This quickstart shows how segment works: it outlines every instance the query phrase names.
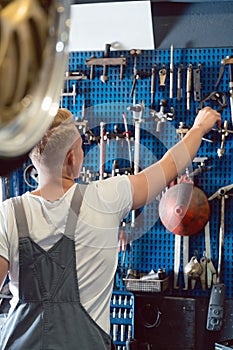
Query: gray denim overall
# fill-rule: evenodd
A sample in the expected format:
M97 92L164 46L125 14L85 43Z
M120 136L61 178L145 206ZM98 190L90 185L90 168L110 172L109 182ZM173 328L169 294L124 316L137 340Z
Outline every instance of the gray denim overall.
M12 199L15 210L16 219L19 235L19 301L14 311L8 318L1 332L1 350L9 349L14 350L111 350L111 338L92 319L80 303L76 266L76 260L74 240L74 235L82 197L78 186L76 186L71 205L64 235L51 249L45 251L29 237L28 227L22 202L20 197Z

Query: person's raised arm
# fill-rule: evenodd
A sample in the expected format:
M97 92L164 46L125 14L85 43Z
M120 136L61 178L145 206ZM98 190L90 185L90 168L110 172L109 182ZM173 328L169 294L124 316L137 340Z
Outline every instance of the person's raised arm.
M133 205L132 209L136 209L145 205L155 198L165 187L183 171L186 167L190 165L196 154L202 142L202 137L210 131L214 126L221 127L221 117L219 113L209 107L204 107L198 114L195 119L193 126L187 133L183 139L165 153L165 155L157 162L135 175L128 175L131 183L133 195Z

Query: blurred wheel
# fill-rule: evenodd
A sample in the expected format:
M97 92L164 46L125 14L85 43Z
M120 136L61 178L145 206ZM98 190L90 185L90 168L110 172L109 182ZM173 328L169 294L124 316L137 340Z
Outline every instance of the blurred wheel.
M5 1L0 7L0 92L0 167L12 167L28 153L39 140L50 124L59 106L59 100L64 80L64 74L67 62L68 54L69 23L70 9L70 1L66 0L55 1L37 0L16 0L14 1Z

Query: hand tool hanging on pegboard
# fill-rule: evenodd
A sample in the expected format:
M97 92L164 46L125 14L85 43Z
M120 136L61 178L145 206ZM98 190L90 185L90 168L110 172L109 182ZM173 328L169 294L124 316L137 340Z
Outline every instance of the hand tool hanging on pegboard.
M141 123L144 121L143 116L145 107L143 103L142 103L131 106L130 105L127 109L133 112L133 117L135 133L134 140L134 172L135 176L139 171L140 161L140 141ZM132 210L132 214L131 212L132 217L131 222L131 226L134 227L135 225L135 210Z
M86 100L84 99L82 104L81 115L74 115L75 124L80 133L80 134L85 136L85 140L91 141L86 136L90 134L91 136L91 132L89 128L89 122L87 118L86 120L86 110L87 112L86 104Z
M219 240L218 257L218 261L217 276L216 283L212 287L210 298L208 311L206 329L213 331L218 331L221 329L223 318L223 307L225 291L225 286L223 282L222 283L223 273L224 245L225 229L225 200L230 197L227 193L233 189L233 184L222 187L215 192L210 198L209 196L209 201L210 201L216 198L221 199L220 223L219 232Z
M63 105L63 97L68 96L69 98L69 96L73 97L73 105L75 105L76 99L77 94L76 85L75 83L72 83L72 92L70 89L70 81L74 81L87 80L87 76L84 72L78 71L72 72L67 70L65 73L64 81L65 92L64 89L61 90L60 103L61 108Z
M202 89L201 82L201 63L200 65L199 63L197 68L193 68L193 64L191 62L187 68L186 85L186 106L187 110L190 110L191 108L191 101L192 85L193 87L193 93L194 91L193 99L196 103L196 101L201 101L201 87Z
M183 68L183 64L180 64L180 65L177 70L177 100L180 101L182 100L183 88L182 76Z
M193 81L194 97L194 101L201 101L201 73L201 64L198 64L198 67L193 69Z
M171 45L170 50L170 82L169 97L172 98L173 98L173 91L174 75L174 47L175 46Z
M151 110L155 110L153 109L155 108L154 101L156 90L156 74L157 66L155 63L154 65L151 72Z
M201 287L203 291L205 291L207 287L207 262L206 253L204 250L203 255L200 260L201 270L200 277L199 275Z
M186 86L186 109L189 110L190 110L191 106L191 98L192 82L192 65L191 62L187 68Z
M201 273L202 275L203 269L202 265L198 260L198 254L197 250L195 250L193 255L188 263L189 264L184 265L184 272L187 276L191 282L191 288L192 290L195 288L197 280L200 279Z
M233 131L228 129L228 122L226 119L224 122L223 128L216 129L212 129L212 130L217 132L220 136L220 147L218 147L217 152L218 157L221 158L225 153L225 146L226 138L231 134L233 134Z
M130 54L133 58L134 59L133 68L133 83L130 94L130 97L133 97L133 104L136 104L135 91L136 86L137 82L137 81L140 77L140 76L137 69L137 57L141 54L141 50L139 49L132 49L131 51L130 49Z
M156 132L160 132L162 128L163 123L174 120L174 108L172 107L170 107L170 111L168 112L166 112L167 104L168 106L168 101L163 99L163 100L160 101L160 107L159 111L157 111L153 109L150 110L150 116L155 119L156 125Z
M109 65L105 64L103 66L103 71L101 77L100 75L100 80L104 83L106 83L108 80L108 66ZM107 44L105 45L104 58L109 58L110 56L110 52L111 44Z
M136 87L138 80L141 80L146 78L150 76L150 73L149 73L145 71L139 70L138 71L136 62L137 60L137 56L141 54L141 50L135 50L135 49L130 51L131 56L134 58L133 73L133 82L130 94L130 97L133 98L133 102L135 105L136 101L136 95L135 93Z
M76 93L76 86L73 82L72 87L72 91L70 91L70 86L68 76L69 78L69 72L66 72L65 81L65 88L66 86L65 92L63 88L61 91L60 105L62 108L63 104L63 97L73 97L73 105L75 105Z
M90 80L94 80L94 67L97 66L102 66L103 70L100 79L105 84L108 80L108 67L111 66L120 66L120 77L121 81L123 79L124 67L125 67L127 63L126 58L125 56L117 57L110 57L110 52L111 44L106 44L105 46L104 57L98 58L94 56L87 59L86 58L85 64L90 67Z
M220 130L219 131L221 135L220 147L217 150L217 154L220 159L225 153L225 147L224 149L226 138L229 134L230 133L232 133L233 131L228 130L228 122L226 119L224 122L223 128Z
M223 76L226 64L227 65L229 65L229 92L230 100L231 118L231 122L233 126L233 56L228 56L221 60L221 64L218 78L215 86L217 88Z
M166 64L163 64L161 69L159 71L159 84L160 88L164 89L165 88L167 73Z
M197 109L197 112L201 110L201 109L205 107L205 103L209 103L207 104L210 105L211 108L213 108L217 107L217 111L220 113L221 113L223 109L227 107L227 104L226 97L225 93L217 91L213 91L205 95L205 96L200 102Z
M202 261L205 266L205 271L204 269L205 275L201 275L201 281L202 289L205 290L206 288L210 289L214 283L215 285L217 281L217 273L212 261L211 248L210 241L211 243L210 236L210 222L208 221L206 225L204 230L205 232L205 250L203 256Z
M225 200L229 198L229 196L227 193L233 189L233 184L230 184L230 185L222 187L215 192L210 198L209 196L209 201L211 201L216 198L220 199L221 201L220 223L219 234L219 255L218 260L217 279L217 283L219 283L222 278L222 269L224 253L224 245L225 225Z

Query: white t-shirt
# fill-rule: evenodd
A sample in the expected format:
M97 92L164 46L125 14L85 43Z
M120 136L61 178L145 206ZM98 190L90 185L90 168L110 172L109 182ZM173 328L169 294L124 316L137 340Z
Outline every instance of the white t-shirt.
M102 329L109 333L110 325L109 318L111 296L115 272L118 261L117 247L118 243L118 232L120 221L127 216L132 206L132 195L130 182L128 176L123 175L92 183L87 186L80 210L75 237L77 272L81 303L90 315ZM76 183L58 200L52 203L38 196L33 195L28 192L22 195L23 203L29 227L30 237L44 249L49 250L64 232L67 217ZM12 205L10 200L6 200L0 206L0 255L9 261L10 290L13 295L10 312L12 311L18 300L18 234Z

